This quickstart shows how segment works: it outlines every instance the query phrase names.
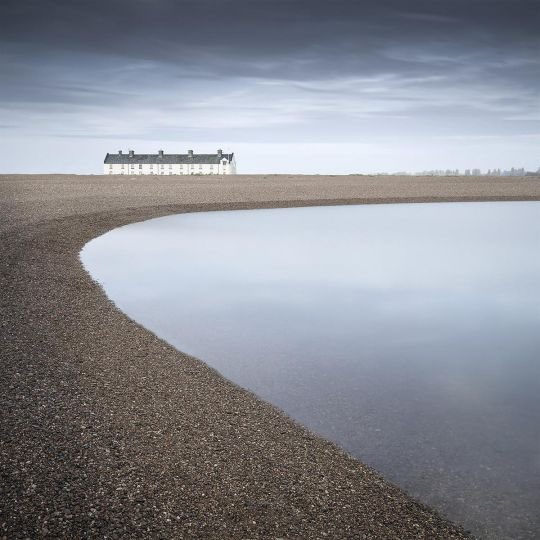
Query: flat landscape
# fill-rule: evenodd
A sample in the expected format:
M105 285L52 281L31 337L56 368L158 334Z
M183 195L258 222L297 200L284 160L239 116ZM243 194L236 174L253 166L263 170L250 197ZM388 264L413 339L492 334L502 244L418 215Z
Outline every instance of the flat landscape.
M1 342L0 535L6 538L51 537L272 538L466 538L467 533L385 481L377 473L286 417L283 413L230 382L197 359L182 354L117 311L82 267L78 255L85 242L117 226L174 213L230 209L401 202L540 200L540 177L230 176L226 177L25 175L0 175L0 290Z

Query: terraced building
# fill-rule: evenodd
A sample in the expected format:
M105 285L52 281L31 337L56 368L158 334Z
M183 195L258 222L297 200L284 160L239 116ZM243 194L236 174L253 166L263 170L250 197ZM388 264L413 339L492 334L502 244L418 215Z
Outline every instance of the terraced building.
M137 174L154 175L225 175L236 174L236 164L234 153L225 153L220 149L214 154L194 154L193 150L188 150L188 154L166 154L162 149L156 154L136 154L133 150L129 150L127 154L120 150L117 154L107 154L104 160L104 174L111 175L133 175Z

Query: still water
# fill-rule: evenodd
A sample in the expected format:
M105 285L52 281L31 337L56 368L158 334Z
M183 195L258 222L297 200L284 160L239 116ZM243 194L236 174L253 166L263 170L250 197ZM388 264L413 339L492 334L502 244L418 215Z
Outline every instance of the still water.
M202 213L171 216L118 228L88 243L81 253L82 262L120 309L179 349L200 358L232 380L278 406L312 430L332 440L416 497L486 538L540 538L540 202L507 202L354 206Z

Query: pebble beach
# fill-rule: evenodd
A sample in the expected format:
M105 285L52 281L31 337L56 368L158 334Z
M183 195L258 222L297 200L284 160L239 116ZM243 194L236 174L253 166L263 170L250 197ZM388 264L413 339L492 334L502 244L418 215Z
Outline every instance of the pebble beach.
M375 471L287 417L284 413L229 381L199 359L181 353L127 317L114 306L82 266L78 253L88 241L118 226L175 213L241 209L327 205L467 201L540 200L540 177L451 177L240 175L223 177L201 176L0 175L0 524L0 538L322 538L447 539L470 538L468 533L386 481Z

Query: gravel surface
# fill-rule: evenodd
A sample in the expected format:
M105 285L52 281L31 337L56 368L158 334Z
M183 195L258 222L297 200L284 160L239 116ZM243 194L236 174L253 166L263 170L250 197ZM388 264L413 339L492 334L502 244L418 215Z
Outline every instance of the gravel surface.
M225 379L202 362L180 353L115 309L79 263L78 253L87 241L117 226L172 213L221 209L409 201L470 200L540 200L540 178L436 178L335 176L123 177L57 175L0 175L0 417L0 538L123 538L466 538L466 533L381 478L377 473L286 417L283 413Z

